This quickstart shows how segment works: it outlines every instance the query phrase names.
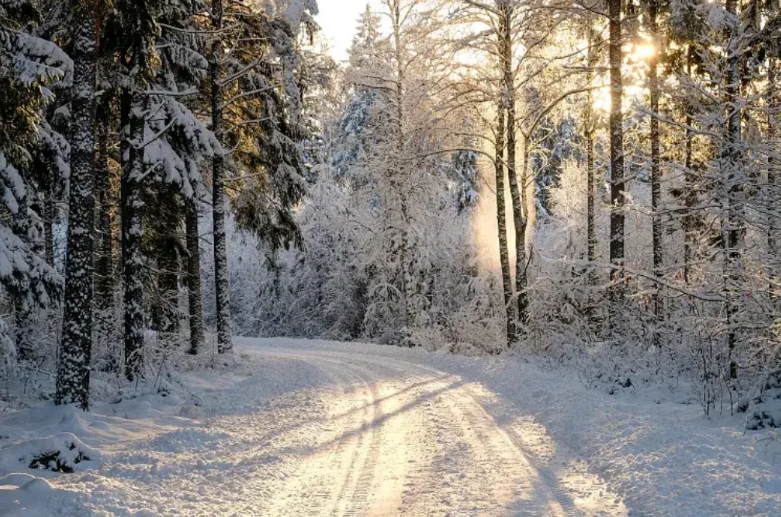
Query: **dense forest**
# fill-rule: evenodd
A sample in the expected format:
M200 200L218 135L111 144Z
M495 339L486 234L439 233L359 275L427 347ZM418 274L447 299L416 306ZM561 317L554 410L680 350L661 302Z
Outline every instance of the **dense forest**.
M26 393L88 408L91 395L112 396L152 383L189 356L229 362L233 335L314 337L345 341L365 341L470 354L515 353L550 366L564 364L579 368L588 383L618 391L633 385L689 383L704 412L748 412L750 427L781 425L781 415L763 407L781 392L781 96L781 11L776 0L380 0L344 25L357 30L346 63L335 62L319 34L315 0L0 0L0 283L0 400L11 405Z

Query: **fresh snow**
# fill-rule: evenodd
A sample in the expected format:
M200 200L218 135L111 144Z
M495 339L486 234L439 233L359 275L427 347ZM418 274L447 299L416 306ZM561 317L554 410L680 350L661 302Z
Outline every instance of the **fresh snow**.
M91 414L68 407L43 406L0 416L0 516L34 516L249 516L369 515L662 516L781 516L781 468L773 463L777 443L769 433L744 433L740 418L704 419L698 406L662 402L629 392L612 396L586 390L576 374L563 370L547 372L514 358L474 358L372 345L300 340L236 338L237 364L223 369L181 374L182 390L161 395L147 395L115 404L95 403ZM57 449L72 462L76 450L90 457L69 474L25 468L34 454Z
M7 471L12 471L27 468L57 472L77 471L99 465L101 458L99 451L86 445L72 433L65 432L46 438L32 439L3 449L0 455L0 468ZM77 420L76 416L71 414L69 420ZM49 459L44 460L42 455Z

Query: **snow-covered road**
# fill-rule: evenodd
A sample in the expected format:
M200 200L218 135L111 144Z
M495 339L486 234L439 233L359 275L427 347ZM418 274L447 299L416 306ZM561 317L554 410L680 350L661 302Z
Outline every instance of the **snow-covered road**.
M22 439L40 436L75 436L101 451L102 465L71 474L39 473L50 479L24 485L30 477L0 478L0 514L4 517L92 517L427 516L627 516L625 505L560 444L555 444L540 425L511 408L504 412L502 399L472 379L384 354L397 352L386 347L366 346L353 350L347 345L299 341L240 339L237 367L221 371L197 371L182 378L193 399L177 394L145 396L116 405L97 404L94 413L82 413L70 408L48 406L0 419L0 427ZM17 457L10 453L0 464L0 473L24 471L26 464L15 464Z
M468 357L383 346L313 340L237 338L236 364L214 370L204 367L209 358L174 371L166 392L125 396L119 403L95 402L91 413L47 403L0 415L0 517L195 517L358 516L560 516L717 517L781 515L781 468L776 461L776 431L744 433L740 416L706 420L695 405L660 401L641 392L612 395L585 389L576 372L564 369L547 372L513 357ZM82 449L90 460L74 466L75 473L64 474L28 469L32 455L64 444L63 455L74 458Z
M372 515L445 516L515 516L774 517L781 515L781 451L776 430L745 434L740 416L705 419L696 405L662 401L641 392L610 395L586 388L574 370L547 371L514 357L468 357L383 346L313 340L236 338L236 364L215 369L205 368L208 356L172 372L167 391L145 389L113 404L96 400L90 413L46 403L0 415L0 517L244 517ZM65 457L89 456L68 475L29 469L31 457L58 447Z
M250 348L259 361L277 360L299 362L324 374L327 386L317 392L323 411L317 419L302 418L294 432L307 445L296 447L285 478L277 482L262 515L348 515L363 516L502 515L533 516L622 515L626 511L597 479L580 472L562 470L564 476L534 464L540 448L551 447L538 427L521 428L494 420L482 405L497 402L487 390L456 375L394 359L335 352Z

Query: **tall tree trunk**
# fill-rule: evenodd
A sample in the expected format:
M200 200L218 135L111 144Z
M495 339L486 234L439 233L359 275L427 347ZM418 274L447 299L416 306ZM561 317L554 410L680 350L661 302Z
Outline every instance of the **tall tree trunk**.
M176 247L170 242L166 242L159 257L160 270L158 276L158 288L160 297L159 304L159 330L165 339L169 340L180 331L178 303L179 258Z
M622 275L625 247L624 243L625 221L624 210L625 198L623 136L623 123L622 102L623 92L622 69L621 0L609 0L608 4L609 24L609 55L611 106L609 118L610 144L611 179L610 247L611 277L614 282L618 282ZM620 291L620 287L616 286L611 292L616 293Z
M69 202L69 217L65 271L64 310L61 348L58 368L55 400L57 404L78 403L83 410L89 409L89 396L90 366L92 346L93 246L94 212L93 186L94 180L94 138L96 109L95 96L96 67L95 50L95 20L89 7L91 3L81 0L75 0L74 4L72 57L74 64L71 110L71 168Z
M232 352L232 344L229 283L225 221L225 180L224 155L215 152L212 163L213 205L214 256L218 353L223 354ZM221 64L222 58L220 33L223 28L223 0L212 0L212 26L215 36L212 46L210 62L212 130L220 143L224 143L222 122L223 114L223 99L221 82L222 68Z
M125 374L128 380L134 380L143 374L144 322L143 278L144 272L142 234L143 236L143 187L142 183L144 170L143 150L140 146L143 140L146 111L146 101L144 95L136 89L131 96L129 122L130 129L129 134L130 139L128 159L123 170L121 191L122 195L123 233L122 239L123 251L124 307L124 332Z
M526 206L524 202L526 184L525 175L519 186L517 171L516 106L515 81L512 34L514 7L507 1L501 8L502 50L502 58L504 82L505 108L507 112L506 124L507 146L507 167L511 197L515 237L516 257L515 279L517 324L516 331L516 339L520 339L528 324L528 296L526 291L527 283L526 275L527 267L525 238L526 228ZM524 171L526 170L528 153L524 152ZM524 148L528 149L528 137L524 142Z
M107 121L102 121L98 124L95 187L96 211L96 234L98 241L95 247L95 306L98 311L104 312L112 306L114 283L113 258L113 243L111 223L111 211L113 207L110 176L108 147L109 139L109 129Z
M687 102L685 119L686 131L686 141L684 165L684 180L685 184L684 201L685 209L683 221L684 239L684 266L683 275L685 284L689 284L692 279L692 262L694 258L696 218L693 213L697 203L697 195L695 187L696 180L693 168L693 143L694 133L691 128L693 121L691 107ZM694 47L690 44L687 50L686 70L687 76L691 77L694 57Z
M513 287L508 247L505 190L504 178L505 174L504 159L505 141L504 137L505 125L504 95L502 96L497 107L498 116L496 129L495 156L494 162L495 170L497 215L499 250L502 277L503 297L505 306L506 324L506 338L508 348L516 337L513 297Z
M596 279L592 265L596 260L596 247L597 243L596 228L595 170L594 137L593 96L591 90L588 90L586 99L585 118L586 160L586 168L587 176L586 180L587 204L587 259L589 263L589 269L588 280L590 285L596 285ZM589 87L591 83L593 75L591 69L596 65L596 51L594 47L594 31L592 22L589 22L588 38L587 73Z
M188 254L187 261L187 278L190 328L190 346L189 353L195 355L203 348L204 340L204 333L202 303L200 250L199 241L198 216L197 205L195 199L187 199L185 207L186 237Z
M741 252L739 248L742 230L742 215L741 211L744 174L742 170L741 135L741 111L739 103L740 81L740 61L739 48L740 42L738 21L733 21L727 31L727 58L724 90L725 94L726 136L722 151L722 166L726 171L726 218L722 241L725 245L725 272L726 314L728 333L729 379L737 379L737 363L734 358L737 341L737 335L735 318L738 311L738 293L740 289L740 266ZM737 0L726 0L726 11L737 18Z
M657 22L658 0L649 0L649 31L654 47L654 54L651 59L649 69L650 105L651 112L650 125L651 155L651 182L652 198L651 202L652 220L652 239L654 275L657 279L661 279L663 263L663 233L661 217L659 213L661 204L661 169L659 115L658 53L662 51L659 39ZM655 319L659 322L662 318L663 307L660 297L660 285L657 281L652 294ZM654 330L654 344L659 345L659 335L657 330Z
M164 198L171 200L165 211L165 220L158 224L156 228L159 233L157 242L159 247L155 252L158 266L157 279L157 290L158 298L155 305L155 323L164 341L171 343L173 339L180 331L180 314L178 306L179 296L179 280L180 268L181 230L182 222L185 217L180 202L177 198L177 193L174 188L170 187L162 190Z
M405 167L402 163L405 149L405 121L404 104L406 74L405 73L402 36L402 18L400 0L394 0L391 4L391 18L396 66L395 90L396 128L397 165L391 183L399 199L402 218L401 239L402 294L404 299L404 312L407 335L408 345L413 346L409 335L415 323L415 312L413 304L416 292L411 262L414 251L410 231L412 222L409 213L409 205L404 178Z
M777 58L771 57L768 60L768 86L767 95L768 117L768 141L771 147L769 151L767 171L768 192L766 208L769 214L768 220L767 247L772 259L777 262L779 255L777 232L779 228L779 222L776 209L774 208L775 202L778 198L778 181L781 174L781 165L778 158L778 145L779 127L778 112L781 105L777 91L778 71ZM778 274L778 267L775 263L770 277L776 279Z

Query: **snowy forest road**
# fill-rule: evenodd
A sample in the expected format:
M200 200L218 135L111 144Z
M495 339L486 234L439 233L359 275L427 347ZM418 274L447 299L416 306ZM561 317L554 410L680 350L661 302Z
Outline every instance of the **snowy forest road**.
M556 446L547 440L541 427L528 424L521 429L512 422L498 422L483 406L502 403L480 386L456 375L386 357L321 350L266 348L246 339L244 350L262 361L293 361L319 371L327 381L319 393L324 412L319 419L302 422L295 434L308 436L310 443L293 453L285 479L270 491L273 495L265 514L277 516L397 516L470 515L559 516L626 515L626 509L611 496L599 480L584 473L568 471L560 453L556 459L557 468L538 465L535 459Z
M29 493L23 504L40 503L41 513L19 513L25 517L323 517L413 516L627 517L625 504L563 444L553 441L543 426L479 382L469 369L454 374L445 354L402 354L413 351L389 347L305 340L236 338L235 363L213 369L200 366L171 378L170 392L142 395L114 405L100 404L89 414L62 405L6 418L10 435L73 433L101 451L101 466L50 478L53 486L44 498ZM27 493L21 488L8 494L12 508L21 506L13 501ZM463 359L466 364L487 365L491 358ZM7 457L11 469L19 458ZM418 364L415 357L432 363Z

